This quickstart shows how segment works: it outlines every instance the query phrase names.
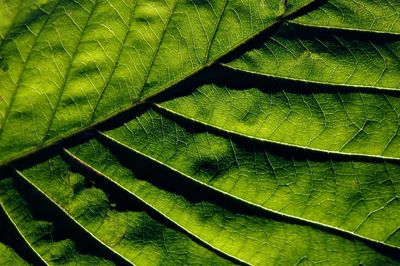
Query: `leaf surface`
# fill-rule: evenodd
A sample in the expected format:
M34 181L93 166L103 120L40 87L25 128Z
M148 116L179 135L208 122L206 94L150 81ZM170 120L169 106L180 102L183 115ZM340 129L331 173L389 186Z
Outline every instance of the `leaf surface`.
M86 0L81 2L61 1L49 1L38 9L34 19L27 18L16 36L10 35L1 47L2 60L8 67L0 73L0 88L2 99L0 103L0 160L3 164L15 158L34 151L39 147L49 145L76 132L84 130L165 90L208 66L221 57L286 16L309 4L313 0L296 0L286 9L282 9L279 1L189 1L167 0L169 1L120 0L111 2L103 0L94 1Z
M232 80L224 78L211 80L186 95L163 102L157 103L158 108L184 119L192 120L227 133L237 134L249 138L282 145L332 154L359 156L363 158L379 158L399 160L399 107L398 103L399 71L399 37L383 36L373 32L368 35L364 33L331 31L326 29L320 31L313 27L296 25L291 22L280 28L260 44L256 45L233 60L224 62L222 66L229 68L221 75L238 76Z
M238 59L228 64L232 68L267 76L319 84L336 85L377 90L397 91L399 87L399 60L400 52L399 47L400 39L396 37L383 39L379 35L366 37L362 34L343 32L332 33L324 31L320 32L315 28L290 24L285 27L282 27L259 47L244 54Z
M53 223L43 220L35 219L32 212L29 208L27 202L15 188L11 178L7 178L0 181L1 192L0 199L0 203L3 213L18 233L18 237L23 241L25 246L30 252L32 257L36 260L35 264L53 265L56 264L68 264L87 265L91 264L102 265L115 265L111 262L97 257L84 254L77 250L76 245L73 240L67 238L55 240L55 238L63 237L56 230L61 228L54 227Z
M400 34L400 25L399 14L400 6L399 2L395 0L377 1L357 1L335 0L329 0L315 10L295 19L296 23L315 26L317 27L335 29L342 29L356 31L364 31L388 34Z
M29 265L28 263L18 256L16 252L9 247L5 245L2 243L0 243L0 264L4 265L11 264L25 265Z
M221 86L217 84L208 84L198 88L192 94L155 105L161 110L169 114L181 117L183 119L196 122L224 133L239 135L246 138L268 143L274 143L288 147L317 151L326 154L333 154L358 157L363 158L399 160L400 152L398 148L400 144L399 131L400 122L398 97L385 94L370 94L362 92L343 92L337 91L329 93L319 90L310 90L303 84L297 86L300 92L290 89L280 89L278 85L262 85L258 87L247 86L242 88L237 88L230 86Z
M29 183L31 187L49 200L54 202L56 207L67 215L73 222L77 224L82 232L90 235L98 245L102 246L114 254L120 264L136 264L143 265L148 264L157 265L163 263L167 265L177 265L187 263L200 265L202 263L223 265L227 263L224 259L204 248L181 233L171 229L154 220L143 211L116 209L115 203L110 203L109 199L103 191L95 187L81 185L76 188L74 183L69 180L74 179L84 182L84 177L78 173L72 171L68 165L59 157L55 157L45 162L40 164L33 168L27 169L20 173L20 177Z
M399 215L398 177L400 170L397 165L383 161L379 163L358 162L351 160L334 160L330 158L323 159L313 156L296 155L288 156L274 148L254 143L241 143L229 138L218 137L206 131L195 133L154 112L149 112L117 129L105 133L106 141L114 142L176 171L202 185L263 209L269 209L276 212L312 221L395 246L400 246L398 231ZM161 140L155 143L154 139ZM384 229L381 224L385 223Z
M342 265L400 265L400 185L399 24L400 5L395 1L289 0L223 0L100 0L66 1L62 0L0 1L0 216L2 227L0 238L0 264L73 265Z
M205 197L194 196L201 194L199 187L188 188L184 191L179 190L173 184L173 180L159 180L169 178L165 175L144 177L136 178L135 173L136 169L140 164L128 159L124 160L97 141L91 141L85 144L73 148L72 153L76 160L93 171L99 173L101 177L110 181L121 190L127 190L131 196L140 200L149 207L163 215L191 234L197 237L208 245L235 257L248 264L255 265L264 265L273 263L281 265L291 265L302 261L310 263L323 260L327 263L351 264L358 260L364 261L373 260L379 261L383 259L377 253L368 258L363 255L371 252L366 247L357 241L351 242L337 236L333 236L306 224L301 225L289 223L285 224L273 220L263 215L238 211L233 214L228 206L222 208ZM337 257L336 250L338 246L349 248L349 255ZM169 189L165 189L160 183L170 184ZM324 242L324 248L320 246L320 241ZM291 247L285 247L289 242Z

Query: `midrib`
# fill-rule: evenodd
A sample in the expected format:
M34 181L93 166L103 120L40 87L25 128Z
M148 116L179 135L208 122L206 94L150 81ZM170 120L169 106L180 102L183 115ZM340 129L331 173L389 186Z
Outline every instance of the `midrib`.
M132 110L149 102L154 98L161 94L162 94L186 80L194 76L203 70L209 67L220 60L225 56L231 53L269 29L286 21L300 11L308 7L318 0L313 0L305 5L291 11L271 22L268 26L253 34L247 38L236 44L229 50L221 53L213 58L207 63L192 70L185 75L171 82L156 92L148 95L131 104L122 107L106 116L98 118L99 119L90 124L83 127L71 129L64 134L62 134L39 145L25 149L15 155L9 157L0 161L0 168L14 163L25 158L33 155L56 144L75 137L106 123Z

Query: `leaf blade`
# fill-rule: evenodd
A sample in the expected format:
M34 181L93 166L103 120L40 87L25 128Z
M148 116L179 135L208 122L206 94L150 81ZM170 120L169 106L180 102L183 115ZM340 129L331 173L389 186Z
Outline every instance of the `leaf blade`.
M75 3L53 3L56 9L47 17L54 27L43 27L43 33L38 34L39 44L34 46L34 56L26 63L30 65L20 73L21 85L14 86L1 82L9 79L8 75L0 75L0 82L11 91L12 103L4 105L8 110L3 118L0 139L2 164L6 164L14 159L53 143L79 131L84 131L94 125L138 104L142 101L163 91L192 75L211 64L220 57L279 21L281 15L278 3L271 1L261 9L258 1L249 0L247 4L228 2L226 9L230 12L221 12L220 20L216 19L208 26L204 23L204 31L193 28L191 19L186 23L187 17L185 12L190 12L192 19L199 19L200 24L212 17L216 9L225 9L218 1L201 4L172 1L162 3L150 3L142 0L129 2L119 1L112 4L99 0L96 8L94 2L87 0L83 5ZM286 12L290 14L314 1L311 0L298 0ZM210 41L210 52L207 63L199 59L199 48L204 46L206 50ZM3 50L8 60L13 61L19 54L14 50ZM233 26L242 30L226 38L226 33ZM149 31L147 35L133 29L139 22L139 28ZM175 47L182 56L178 59L169 47ZM106 20L106 24L96 21L107 15L114 16ZM66 27L70 35L59 36L57 32L61 32ZM133 65L127 64L132 58L140 59ZM138 49L144 49L144 57L138 56ZM23 135L16 133L15 128L25 131ZM10 146L10 139L20 144ZM127 88L128 84L135 84L135 88ZM212 38L203 32L217 35ZM30 99L30 103L26 105L26 99ZM197 44L194 39L198 40L202 44ZM177 12L173 12L176 3ZM38 70L33 65L41 66ZM81 35L85 40L79 41ZM213 24L217 24L218 32ZM167 65L163 62L170 60ZM164 35L163 24L166 30ZM258 19L254 21L253 15Z
M371 163L347 161L333 161L328 157L320 162L314 158L300 155L286 156L273 150L267 146L260 146L256 144L246 144L235 142L231 139L213 135L206 131L200 133L192 134L176 122L170 120L151 110L121 127L105 133L107 138L149 158L174 170L210 188L214 188L233 197L260 207L270 209L297 217L341 228L352 233L383 242L389 234L393 239L387 243L398 247L396 237L390 234L398 228L398 221L393 221L392 228L385 233L376 231L380 226L378 220L386 220L387 215L395 215L398 198L395 187L398 182L388 183L389 187L394 186L389 195L382 191L380 195L388 195L387 199L379 203L379 200L374 203L375 209L384 211L383 205L389 204L388 208L389 212L385 214L376 214L362 207L363 203L355 209L354 205L364 201L365 196L369 198L366 202L370 203L375 199L375 195L367 196L363 191L363 186L375 182L375 189L386 190L374 176L381 176L382 182L389 181L396 176L397 164L381 163ZM329 194L335 198L337 193L349 201L329 200ZM353 190L339 189L347 182L351 188L356 183L358 187ZM331 182L332 192L326 189L324 182ZM315 180L320 180L321 192L313 186L319 183ZM163 140L157 144L151 141L152 137ZM258 177L255 181L251 173ZM312 196L314 190L318 197ZM356 218L355 213L359 214L365 212ZM304 203L303 209L298 207ZM390 179L385 179L386 173ZM340 177L340 182L336 182Z
M80 173L74 172L66 162L62 160L59 155L32 168L24 169L19 175L30 184L32 188L38 191L50 201L54 202L60 210L64 212L66 216L79 226L82 231L88 234L97 242L115 255L114 261L126 265L158 264L163 261L168 264L175 265L186 261L197 265L202 261L209 263L217 263L223 265L230 264L227 260L208 250L181 233L155 220L146 213L139 210L123 210L113 209L107 195L100 189L90 186L83 186L76 190L67 181L75 175L80 181L85 179Z
M301 17L295 19L294 22L299 24L310 25L323 28L330 28L357 31L364 31L388 34L400 34L400 25L398 15L400 8L397 1L391 0L377 3L373 1L362 1L358 2L339 0L330 0L315 10Z
M16 189L12 180L9 176L8 178L3 178L0 182L1 190L0 201L0 205L6 216L18 233L24 244L31 254L29 255L35 259L34 263L40 265L49 265L57 263L75 263L82 264L95 263L101 265L113 265L111 262L99 257L94 256L82 253L76 247L76 243L72 240L68 238L64 238L56 240L51 239L54 232L53 224L52 222L35 218L27 202ZM54 237L57 235L55 232Z

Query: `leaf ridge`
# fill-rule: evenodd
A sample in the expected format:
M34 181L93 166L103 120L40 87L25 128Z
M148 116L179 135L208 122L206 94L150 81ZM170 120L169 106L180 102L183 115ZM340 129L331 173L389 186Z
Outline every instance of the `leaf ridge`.
M162 34L159 41L158 40L157 46L155 52L154 52L148 68L146 71L145 76L143 80L143 83L141 87L138 99L140 101L144 92L150 74L156 58L158 54L162 43L166 33L166 31L171 21L177 5L178 4L178 0L175 0L175 1L171 10L171 13L163 29Z
M95 236L95 235L84 228L76 219L71 216L56 202L52 199L43 191L28 179L22 172L17 169L13 168L18 177L28 184L31 188L39 193L49 201L54 206L59 210L72 222L77 226L78 226L80 230L89 236L98 243L114 255L120 262L121 263L125 265L135 265L119 253L111 248L102 241Z
M339 151L326 150L318 148L314 148L309 146L304 146L263 138L247 135L215 125L204 122L187 116L181 113L175 111L163 105L156 102L151 102L152 106L157 110L167 115L172 116L200 125L217 132L220 134L236 136L255 141L270 144L277 145L301 151L309 151L324 154L330 156L348 157L356 159L365 160L373 160L371 161L381 160L393 162L400 162L400 158L391 156L377 155L358 153L354 153Z
M75 57L80 46L80 42L85 33L85 31L91 18L94 13L93 10L95 10L98 3L99 3L98 0L95 0L95 3L92 8L92 12L88 11L89 15L81 31L76 47L75 47L70 59L68 65L63 83L61 87L60 91L58 95L57 101L54 107L53 106L53 111L51 115L49 120L48 125L43 136L42 144L44 143L48 136L49 131L52 125L54 119L62 97L67 84L68 79L73 63Z
M162 217L170 222L176 226L186 234L190 237L195 239L199 241L206 247L211 250L221 254L227 257L236 263L247 265L251 265L250 263L243 260L239 258L227 253L204 240L199 236L191 232L172 219L167 216L161 211L155 207L148 203L141 197L137 195L123 186L122 185L105 174L99 171L77 156L64 147L62 147L63 154L73 161L77 163L97 176L107 181L120 190L123 191L131 197L140 202L145 206L151 210L162 216Z
M280 23L292 15L303 9L308 7L312 3L318 0L309 0L304 6L296 7L296 9L287 12L277 20L268 24L260 30L249 35L247 38L243 39L238 43L232 46L231 49L220 54L214 58L205 65L201 65L193 69L189 73L182 76L178 79L163 85L164 90L150 93L138 101L127 105L124 105L105 116L98 119L90 124L87 123L85 126L72 128L57 136L40 145L32 146L12 155L5 159L0 163L2 166L7 165L16 160L20 159L52 145L60 141L86 131L97 126L126 112L133 109L154 98L160 94L193 76L197 74L204 69L215 63L222 58L236 50L243 45L272 27ZM1 130L0 132L0 138L1 136Z
M0 205L0 213L29 247L22 246L32 260L37 256L46 265L65 261L63 257L46 253L63 247L53 243L53 230L26 231L26 217L50 227L53 220L45 210L43 221L38 221L35 208L27 204L12 204L13 195L24 197L33 193L65 220L67 228L82 233L80 240L87 239L117 263L132 265L142 262L200 262L226 260L234 263L250 265L258 261L279 264L335 263L338 248L345 255L339 261L358 263L398 260L400 227L398 218L400 155L395 149L400 142L399 83L396 74L400 69L398 44L400 11L390 27L391 18L378 18L371 2L345 4L344 0L329 0L338 11L327 10L327 16L344 17L334 28L324 27L326 21L317 22L321 27L306 22L316 8L322 12L327 1L307 0L280 1L276 11L277 2L204 1L165 0L157 3L138 0L67 2L59 0L43 0L52 5L43 8L44 13L26 20L28 29L14 40L18 24L4 44L4 93L4 103L0 105L0 153L0 171L10 166L14 179L5 180L26 182L27 191L1 189L6 195ZM311 35L287 36L286 24L314 30ZM357 20L369 13L387 32L375 33L376 25ZM181 89L193 78L196 87L186 93L170 95L174 88ZM52 146L43 159L18 162L23 157L41 155L39 151ZM354 32L346 26L345 16L355 10L362 12L354 15ZM396 0L386 0L387 13L396 12ZM93 12L100 21L91 32ZM77 248L76 252L91 258L89 250ZM266 30L275 26L280 29L268 37ZM297 15L309 3L321 3ZM215 76L214 68L232 75ZM28 207L22 218L20 213L21 205ZM68 259L75 256L75 252L68 252ZM118 193L129 199L125 203ZM5 25L12 22L9 14ZM47 70L51 75L41 77Z
M348 237L353 237L361 240L367 243L374 244L378 246L400 251L400 247L399 247L361 235L351 231L342 229L334 226L292 215L283 213L279 211L268 208L252 202L248 201L237 196L231 194L220 189L209 185L199 180L195 179L188 175L172 167L133 148L117 140L103 132L97 131L97 136L105 141L116 145L124 149L161 166L183 177L191 182L207 189L215 192L234 201L239 202L250 208L254 208L268 214L272 214L297 223L306 224L316 228L319 228L334 232L337 234L342 234Z
M128 36L130 31L131 26L134 18L134 12L137 6L139 0L135 0L135 5L131 11L131 14L129 20L127 24L127 31L122 42L120 47L117 53L117 57L116 58L112 69L109 75L108 76L106 81L103 86L101 91L100 96L96 102L89 120L87 124L90 124L93 120L99 104L110 81L115 71L118 62L121 55Z
M15 99L17 94L18 89L22 80L23 74L26 68L27 63L32 55L32 53L34 49L37 44L37 41L42 32L46 27L46 25L49 21L51 17L51 16L57 8L61 1L62 0L57 0L57 2L55 3L53 8L49 14L48 14L46 19L37 35L36 34L35 39L31 49L30 50L26 60L24 61L21 73L18 78L18 80L15 88L12 94L10 102L7 107L4 117L1 123L0 124L0 138L1 140L2 133L13 105Z
M209 59L210 53L210 51L218 30L219 28L219 26L222 20L222 18L226 10L228 3L229 0L224 0L224 6L220 16L219 16L216 27L214 29L214 33L213 31L212 37L209 42L206 50L206 54L205 56L204 63L207 63Z
M346 32L354 32L371 33L384 36L392 35L393 36L399 36L400 34L400 33L394 32L378 31L369 29L351 28L350 27L346 28L337 27L331 26L323 26L315 24L313 25L307 23L303 23L295 19L290 21L291 24L296 24L296 25L309 27L311 26L317 28L330 30L334 30Z
M399 6L393 6L398 3L394 0L387 0L379 2L373 1L362 1L330 0L319 6L315 9L302 17L294 19L294 23L301 25L312 25L319 28L333 29L347 31L370 32L378 34L383 34L396 36L400 34L399 25L400 11Z
M11 224L15 231L18 232L18 237L23 240L24 245L29 248L30 251L33 255L37 261L37 263L39 263L42 265L49 265L42 257L32 246L26 238L22 233L18 227L8 213L4 207L2 202L0 202L0 216L2 212L6 217L6 218Z
M387 43L382 42L382 38L375 38L373 42L364 40L366 33L358 34L353 37L348 34L340 35L327 29L321 30L309 25L299 26L289 20L274 34L264 41L262 45L244 53L241 57L232 60L219 62L220 65L229 69L239 71L261 77L267 77L280 80L295 81L303 83L320 85L337 86L343 88L369 91L399 93L399 82L395 73L400 67L398 61L390 60L392 56L399 58L391 46L398 47L399 38L389 38ZM276 65L267 65L265 61L275 59ZM362 73L371 73L365 77ZM275 47L274 42L282 47ZM286 56L288 52L293 58Z

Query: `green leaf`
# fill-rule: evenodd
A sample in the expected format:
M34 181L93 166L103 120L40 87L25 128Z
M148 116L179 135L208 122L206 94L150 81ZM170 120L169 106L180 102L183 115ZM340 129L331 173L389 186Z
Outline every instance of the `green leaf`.
M394 246L400 246L398 227L400 220L399 198L396 192L400 174L400 169L397 165L386 162L372 163L325 159L293 154L288 156L267 146L253 143L237 143L230 138L222 138L206 132L193 133L154 112L149 112L115 130L105 133L107 141L115 142L174 170L204 186L266 211L272 211L331 227ZM159 138L160 142L153 142ZM389 215L392 219L387 221ZM380 226L384 223L385 227Z
M293 2L284 14L279 10L279 1L261 1L249 0L244 3L233 1L185 1L171 0L167 1L121 0L111 2L102 0L77 2L76 1L50 1L36 11L37 13L23 20L22 29L9 36L1 47L1 54L8 70L0 73L0 88L2 92L0 104L0 162L4 163L83 130L137 104L185 79L214 62L255 35L278 22L283 15L290 15L313 0L298 0Z
M194 195L201 193L201 186L185 187L184 196L177 196L177 189L172 180L164 180L172 191L162 189L153 184L162 179L168 179L166 175L139 177L134 176L138 166L133 160L125 160L126 164L130 169L123 165L121 158L115 155L108 149L96 141L91 141L72 150L73 154L67 151L76 160L84 166L99 174L119 189L128 191L130 197L140 200L150 208L164 216L206 244L248 264L257 265L265 265L274 262L278 264L290 265L302 262L312 262L325 260L327 263L352 264L359 260L364 261L376 260L385 263L390 263L364 245L357 241L349 241L344 238L330 235L322 230L315 229L306 222L300 225L293 223L284 224L271 219L267 210L266 216L243 212L238 208L234 214L227 205L223 209L211 201L198 198ZM203 155L203 162L205 165L205 156L200 137L195 136L199 150ZM345 249L348 255L339 255L335 250L339 248ZM295 246L296 250L283 248L289 242ZM169 125L164 123L165 134L169 135ZM227 194L230 201L236 201L235 196ZM182 141L186 140L180 136L173 136ZM319 245L320 241L324 241L324 246ZM179 160L179 153L174 160ZM228 179L220 182L229 183ZM247 193L253 191L248 188ZM211 135L209 140L214 141ZM244 205L250 205L247 201ZM364 254L370 254L366 258ZM220 178L215 175L214 179ZM237 243L232 245L226 243ZM218 203L224 202L221 199ZM287 239L283 235L288 235ZM158 147L162 149L166 147Z
M400 144L399 131L400 119L399 112L400 108L398 97L386 94L374 94L359 92L344 92L336 91L329 93L322 91L311 91L303 84L295 86L301 92L276 88L274 85L265 85L240 89L212 84L208 84L197 89L192 94L156 105L159 109L187 120L193 120L203 125L226 133L238 135L251 139L269 143L274 143L290 147L316 151L326 154L333 154L355 156L362 158L389 159L393 161L399 161L400 152L398 148Z
M363 31L381 33L400 34L400 24L398 11L400 7L400 3L395 0L379 1L357 1L335 0L328 0L325 4L320 6L315 10L295 19L294 22L299 24L310 25L317 27L335 29L343 29L357 31Z
M17 255L14 250L13 251L10 247L6 246L2 243L0 243L0 264L3 265L29 265L29 264Z
M1 1L0 4L0 17L2 18L0 21L0 40L4 39L4 38L7 34L9 30L13 25L13 22L17 15L19 8L20 5L22 1Z
M18 174L22 179L29 183L32 188L50 201L54 202L56 208L62 211L73 223L77 224L82 232L88 234L99 244L114 254L121 263L126 264L134 263L158 265L164 263L168 265L179 265L185 263L196 264L207 263L211 265L220 265L225 264L224 260L191 240L190 238L159 223L142 211L125 211L114 208L115 203L111 203L103 191L94 187L79 185L77 189L77 182L84 182L84 177L78 173L72 171L66 163L58 156Z
M302 81L313 83L346 86L360 88L368 88L372 90L380 90L395 91L399 90L399 78L398 74L400 67L399 59L400 55L400 42L398 38L383 39L378 36L366 39L362 34L334 33L319 32L314 28L299 26L290 24L281 28L258 48L242 55L239 59L229 63L229 67L253 73L279 78Z
M400 265L400 185L399 24L400 7L397 1L291 0L223 0L86 0L80 1L36 0L32 1L0 1L0 218L2 229L0 236L0 264L11 265L193 265Z
M91 264L102 265L113 265L113 264L97 257L83 254L76 249L74 241L66 238L62 239L58 228L53 226L53 223L43 220L35 219L34 215L28 206L27 202L15 188L11 178L7 178L0 180L0 204L4 217L12 224L25 248L29 250L30 256L34 259L36 264L68 264L87 265ZM58 240L54 239L61 238Z

